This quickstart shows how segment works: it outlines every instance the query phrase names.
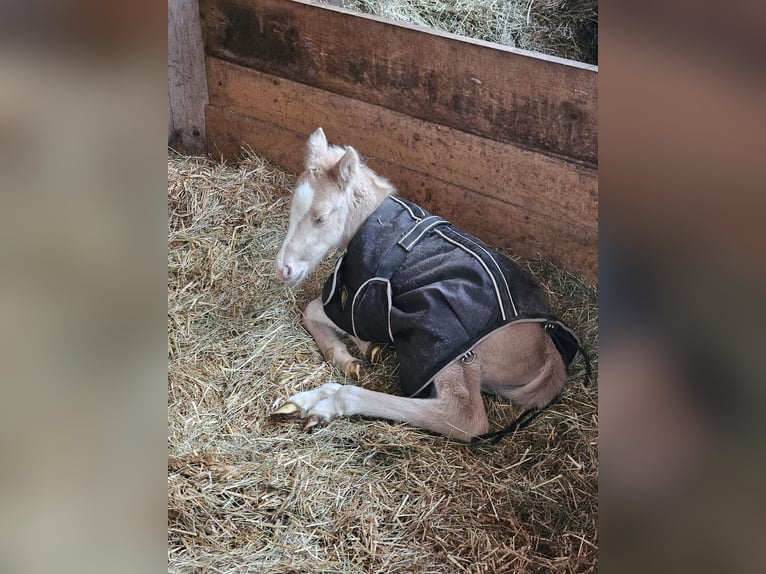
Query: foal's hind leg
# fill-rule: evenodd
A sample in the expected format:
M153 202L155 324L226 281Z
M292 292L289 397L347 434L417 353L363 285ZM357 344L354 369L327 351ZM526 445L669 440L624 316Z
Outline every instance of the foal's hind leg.
M349 353L347 346L341 338L342 333L326 315L320 298L316 298L309 303L303 314L303 324L315 340L327 362L338 367L346 375L358 381L366 374L363 364Z
M478 365L465 365L457 361L442 371L435 381L435 394L430 398L406 398L368 390L354 385L331 386L326 384L317 389L295 395L276 411L276 415L298 416L306 420L306 429L342 416L360 415L403 422L461 440L468 440L488 431L488 423L480 391Z

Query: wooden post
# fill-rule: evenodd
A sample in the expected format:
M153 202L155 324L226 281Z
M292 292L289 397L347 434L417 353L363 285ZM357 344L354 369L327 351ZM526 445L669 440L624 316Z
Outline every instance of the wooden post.
M168 139L168 146L184 154L198 155L206 153L205 105L208 101L203 45L201 31L198 0L168 0L168 106L169 110Z

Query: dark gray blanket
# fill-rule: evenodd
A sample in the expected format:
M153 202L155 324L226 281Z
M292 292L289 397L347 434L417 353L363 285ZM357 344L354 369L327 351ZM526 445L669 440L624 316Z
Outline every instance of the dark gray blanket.
M349 243L346 252L338 261L334 271L324 285L323 298L325 312L342 330L371 343L394 345L400 364L399 379L405 396L424 395L435 376L450 363L465 354L483 338L506 324L521 320L538 322L554 341L567 366L573 361L580 344L570 329L552 315L538 283L517 264L441 218L430 214L412 202L393 196L386 199L366 221Z

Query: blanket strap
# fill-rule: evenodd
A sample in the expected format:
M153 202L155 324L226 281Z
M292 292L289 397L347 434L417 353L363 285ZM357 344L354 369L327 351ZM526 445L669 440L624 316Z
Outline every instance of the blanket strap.
M375 271L375 276L390 280L399 268L404 262L407 256L422 238L429 234L435 227L446 225L450 225L449 222L439 217L433 216L417 221L402 237L397 243L393 244L389 250L381 259Z
M471 443L477 443L481 441L486 441L493 445L497 444L505 435L512 433L519 429L526 427L529 424L538 416L542 413L544 409L536 408L530 408L525 411L510 425L504 429L497 431L488 433L475 437L471 441Z

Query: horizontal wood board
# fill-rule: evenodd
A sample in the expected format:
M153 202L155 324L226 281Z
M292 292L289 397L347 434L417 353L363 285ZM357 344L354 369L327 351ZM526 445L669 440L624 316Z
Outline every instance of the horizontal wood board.
M573 228L581 228L582 235L597 234L597 179L595 170L421 120L377 106L265 74L213 58L207 58L207 72L211 105L231 109L297 133L308 134L321 125L332 142L351 145L365 155L452 183L481 195L509 203Z
M541 56L488 43L420 29L338 9L285 0L200 0L203 34L207 54L260 71L353 98L462 131L590 165L597 166L597 68L552 57Z
M558 220L543 212L536 212L492 196L480 194L464 187L389 161L365 154L365 160L375 171L389 178L397 187L400 194L421 204L425 208L441 215L492 245L511 249L520 256L531 257L542 256L582 277L593 284L597 283L597 232L592 225L583 225L567 220ZM230 108L208 105L207 110L208 147L212 155L227 158L237 157L243 146L253 148L295 174L302 171L307 133L258 119Z

